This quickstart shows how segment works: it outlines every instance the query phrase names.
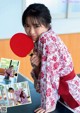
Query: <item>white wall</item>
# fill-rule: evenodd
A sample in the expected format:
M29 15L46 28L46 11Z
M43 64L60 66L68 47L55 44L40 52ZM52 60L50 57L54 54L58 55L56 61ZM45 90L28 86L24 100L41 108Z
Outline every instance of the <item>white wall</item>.
M76 33L80 33L80 19L78 18L75 19L71 18L69 19L53 19L52 23L52 27L57 34L67 34Z
M11 36L18 32L23 32L24 30L23 29L21 17L22 15L22 4L23 0L0 0L0 39L11 38Z

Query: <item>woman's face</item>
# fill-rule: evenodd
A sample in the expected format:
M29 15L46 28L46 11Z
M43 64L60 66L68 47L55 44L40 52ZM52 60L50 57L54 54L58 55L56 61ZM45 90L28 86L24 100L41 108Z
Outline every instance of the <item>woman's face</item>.
M48 28L41 24L38 24L40 23L36 20L33 20L33 18L29 17L26 19L26 25L24 27L25 31L27 34L27 35L31 37L34 42L38 40L39 37L42 33L47 31L48 29Z

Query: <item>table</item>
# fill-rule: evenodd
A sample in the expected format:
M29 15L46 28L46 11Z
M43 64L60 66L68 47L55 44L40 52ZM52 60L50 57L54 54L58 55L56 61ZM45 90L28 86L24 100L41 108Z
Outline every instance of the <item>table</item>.
M28 81L30 89L31 96L32 102L31 104L22 105L14 107L11 107L7 109L7 113L34 113L34 110L38 107L40 106L40 94L39 94L35 91L33 83L28 79L21 74L19 72L18 77L18 82ZM73 113L72 110L71 110L64 105L60 100L57 104L56 110L50 113Z

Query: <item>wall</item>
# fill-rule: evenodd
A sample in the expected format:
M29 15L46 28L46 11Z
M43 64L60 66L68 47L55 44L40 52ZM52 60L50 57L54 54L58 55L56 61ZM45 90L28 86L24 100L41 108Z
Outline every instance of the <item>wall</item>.
M75 68L76 73L80 73L80 33L78 34L72 34L64 35L60 35L62 39L65 43L69 49L70 52L72 56L74 65L74 70Z
M1 57L4 58L8 58L16 60L19 60L20 62L20 70L19 68L20 73L21 73L26 76L28 76L31 80L30 74L31 66L29 60L30 56L24 57L26 58L19 57L14 54L10 48L9 43L9 39L5 39L7 40L0 40L0 59Z
M24 31L22 25L22 6L23 0L0 0L0 39L6 39L10 38L14 34L18 32L23 32Z
M7 40L0 40L0 59L1 57L8 58L18 60L20 61L20 70L19 68L20 73L21 73L27 77L32 80L31 75L30 77L31 66L29 60L30 56L28 56L24 58L19 57L14 54L11 50L9 44L9 39L5 39ZM76 73L80 73L80 34L67 34L65 35L60 35L60 36L69 49L69 50L71 53L73 60L74 66Z

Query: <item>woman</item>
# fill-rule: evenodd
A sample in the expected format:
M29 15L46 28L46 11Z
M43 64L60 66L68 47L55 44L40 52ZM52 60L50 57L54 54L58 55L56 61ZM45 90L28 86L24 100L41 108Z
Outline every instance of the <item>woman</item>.
M56 108L57 101L59 100L60 96L61 96L67 105L74 110L74 112L80 113L80 80L74 71L74 68L71 56L67 48L63 42L57 34L55 34L55 33L51 27L51 17L49 9L44 5L43 4L35 3L30 5L29 5L24 12L22 16L22 23L26 33L31 37L34 42L35 47L34 45L33 55L30 59L33 69L31 73L32 76L34 80L36 91L38 91L41 95L41 106L37 109L34 111L37 113L47 113L55 110Z

